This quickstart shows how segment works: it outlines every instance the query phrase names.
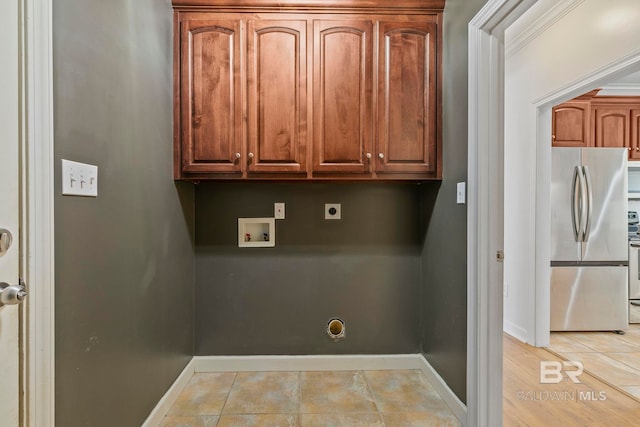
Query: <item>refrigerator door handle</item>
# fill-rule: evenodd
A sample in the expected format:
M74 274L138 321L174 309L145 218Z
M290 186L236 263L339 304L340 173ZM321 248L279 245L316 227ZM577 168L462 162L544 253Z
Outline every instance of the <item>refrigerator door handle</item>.
M583 230L583 242L587 242L589 238L590 233L592 213L593 207L593 202L592 181L590 175L589 170L587 166L583 166L582 171L584 178L585 189L586 203L587 204L585 224Z
M580 167L575 165L572 183L571 211L572 223L575 241L580 243L582 240L582 221L581 208L582 200L581 202L582 186L582 175Z

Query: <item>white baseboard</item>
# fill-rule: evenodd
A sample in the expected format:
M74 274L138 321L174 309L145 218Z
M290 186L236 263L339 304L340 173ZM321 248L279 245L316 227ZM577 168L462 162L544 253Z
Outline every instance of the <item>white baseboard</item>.
M503 331L512 336L525 343L529 342L528 339L528 335L527 330L512 322L504 319L503 327Z
M342 370L380 370L403 369L421 369L421 355L417 354L407 355L320 355L298 356L194 356L195 372L239 372L272 371L319 371Z
M142 425L142 427L156 427L160 425L163 419L180 394L194 374L194 361L193 357L164 395L149 415Z
M421 360L421 366L420 368L425 375L463 426L467 426L467 410L466 406L450 388L437 372L429 363L424 356L419 355Z
M211 372L293 371L324 371L355 370L390 370L417 369L422 371L462 424L466 425L466 406L462 403L439 375L421 354L410 354L406 355L325 355L303 356L195 356L189 363L157 405L141 427L155 427L159 425L169 409L194 373Z

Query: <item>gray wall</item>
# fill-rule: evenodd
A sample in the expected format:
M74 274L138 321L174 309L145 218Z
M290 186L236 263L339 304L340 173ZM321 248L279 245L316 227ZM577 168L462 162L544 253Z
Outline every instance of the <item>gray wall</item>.
M424 185L421 197L422 224L425 230L425 238L422 263L422 329L421 338L424 355L462 401L466 401L466 258L467 243L466 220L466 205L456 205L456 183L467 179L467 131L468 23L487 0L447 0L444 17L443 56L443 160L444 179L440 185Z
M55 223L56 245L56 425L68 427L83 426L139 426L193 355L193 186L188 184L175 185L172 179L172 78L171 9L169 1L135 0L88 0L84 1L56 0L54 6L54 94L56 177ZM92 163L99 166L99 198L60 196L60 158Z
M369 183L352 184L266 183L198 184L196 192L196 355L252 354L418 353L420 345L419 328L420 257L422 246L418 216L419 192L418 185ZM276 248L237 248L237 217L273 217L273 202L286 202L286 219L276 221ZM346 322L346 340L336 343L331 341L324 330L331 316L338 316ZM324 221L324 203L342 202L342 221Z

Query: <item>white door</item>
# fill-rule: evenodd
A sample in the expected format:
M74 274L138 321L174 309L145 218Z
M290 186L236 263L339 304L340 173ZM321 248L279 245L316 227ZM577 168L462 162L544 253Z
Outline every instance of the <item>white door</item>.
M19 1L4 2L0 16L0 56L2 64L0 69L0 283L11 285L18 285L20 264L19 243L19 173L20 109L19 75L20 71L19 61L20 57L19 32ZM19 382L20 371L19 348L20 341L19 326L20 305L3 304L0 308L0 426L18 427L20 415ZM5 289L0 294L0 301L11 302L10 289ZM1 249L8 247L9 234L1 230L8 230L12 236L12 243L6 251Z

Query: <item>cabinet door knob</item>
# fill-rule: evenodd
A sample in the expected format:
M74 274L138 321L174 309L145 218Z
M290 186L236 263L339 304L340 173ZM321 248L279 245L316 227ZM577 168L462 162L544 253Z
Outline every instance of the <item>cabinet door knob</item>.
M384 159L384 155L383 153L379 153L378 156L380 159Z
M372 157L371 153L366 153L365 156L367 159L371 159Z
M640 151L640 147L636 147L635 149L636 151Z
M240 153L236 153L235 156L236 159L240 159L241 158L241 154Z
M552 135L552 139L555 140L556 138L556 136L554 135Z
M628 151L631 151L632 150L631 147L628 147Z
M248 152L248 156L250 159L254 158L254 153L250 152L249 154Z

